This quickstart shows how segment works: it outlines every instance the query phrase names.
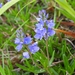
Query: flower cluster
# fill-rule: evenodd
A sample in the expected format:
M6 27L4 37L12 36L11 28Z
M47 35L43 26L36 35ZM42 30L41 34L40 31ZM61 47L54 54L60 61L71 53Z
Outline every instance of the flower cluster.
M38 24L37 22L36 26L35 30L34 30L36 34L35 34L34 38L42 40L41 39L44 37L46 40L49 36L53 36L55 34L55 30L54 32L53 28L55 25L53 21L54 20L46 20L48 19L48 15L45 10L41 10L43 11L39 11L39 18L37 18Z
M30 36L26 36L23 32L21 28L20 30L17 30L17 32L15 40L15 44L17 44L16 48L14 48L18 51L20 51L23 47L23 45L27 45L29 50L32 54L36 53L39 49L38 45L37 44L39 43L36 42L32 43L32 38ZM28 52L23 52L23 57L28 59L30 57Z

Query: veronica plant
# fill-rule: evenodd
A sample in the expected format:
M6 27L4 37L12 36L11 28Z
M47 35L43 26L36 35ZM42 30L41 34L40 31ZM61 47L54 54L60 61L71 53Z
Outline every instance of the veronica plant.
M44 37L46 39L48 39L49 36L53 36L55 33L55 31L53 29L55 25L56 24L52 21L54 20L47 20L48 18L48 13L47 15L45 10L41 10L43 11L39 11L39 17L37 18L38 24L37 22L36 26L35 30L34 30L36 34L35 34L34 38L42 40L41 39Z
M23 46L25 46L26 50L27 49L24 53L23 51L23 57L27 59L31 58L34 65L35 64L39 70L40 69L41 69L38 62L40 62L40 63L44 69L41 71L45 71L44 70L48 72L50 74L51 71L48 71L51 69L48 68L49 64L49 60L48 45L48 39L49 37L54 35L55 33L54 28L55 24L53 20L51 19L52 20L48 20L48 15L45 10L41 10L40 12L39 10L39 15L37 16L40 16L36 18L37 20L37 24L35 26L34 30L35 34L34 37L31 37L30 35L26 36L23 32L22 29L18 30L16 35L15 42L16 46L17 44L16 49L17 51L21 51L23 47L24 50ZM47 57L46 56L44 52L44 51L41 50L40 49L38 46L38 41L44 39L46 43L46 47ZM31 71L32 67L29 67L31 72L34 72L35 70L34 68L33 71ZM53 60L54 55L54 53L50 63L51 64ZM33 39L35 38L36 41L34 43ZM34 54L33 56L32 58L32 54ZM38 52L39 50L40 50L40 52Z
M39 15L38 15L39 17L37 17L37 21L39 22L36 24L36 26L34 30L36 34L34 35L34 38L38 40L40 39L40 40L44 38L46 40L46 51L47 51L47 55L49 59L49 54L48 54L47 39L48 39L48 37L53 36L55 34L55 31L53 29L55 25L55 23L53 22L53 20L48 20L48 15L45 10L41 10L41 11L39 11ZM24 51L23 55L25 58L29 58L29 53L33 54L40 50L39 49L40 49L37 44L38 44L38 42L34 42L32 41L32 38L30 36L27 36L23 33L22 29L21 29L17 31L17 34L16 34L15 44L17 44L16 48L15 48L17 51L20 51L22 49L23 45L27 45L29 50L30 51L25 53ZM32 42L33 42L33 43Z
M37 42L32 43L32 38L30 36L26 36L23 32L21 28L20 30L17 30L17 32L15 40L15 44L17 44L16 48L14 48L18 51L21 51L24 45L27 45L29 50L28 52L26 51L27 52L23 52L23 57L28 59L30 57L29 53L31 52L32 54L36 53L39 49L38 44L37 46Z
M35 39L40 40L38 39L42 40L44 38L46 41L46 49L48 60L49 58L48 45L48 37L53 36L55 33L54 28L55 24L53 20L51 19L52 20L48 20L48 15L45 10L41 10L40 12L39 10L39 15L37 16L40 16L36 18L38 22L36 25L35 29L34 30L36 34L34 36Z

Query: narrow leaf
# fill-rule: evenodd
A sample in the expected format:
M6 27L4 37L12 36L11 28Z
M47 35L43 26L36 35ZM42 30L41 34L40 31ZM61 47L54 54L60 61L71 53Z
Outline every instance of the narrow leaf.
M0 71L1 75L6 75L4 70L0 65Z
M1 15L10 7L16 3L20 1L21 0L12 0L8 2L6 4L0 8L0 15Z
M52 64L54 57L55 52L54 50L51 58L49 62L49 66Z

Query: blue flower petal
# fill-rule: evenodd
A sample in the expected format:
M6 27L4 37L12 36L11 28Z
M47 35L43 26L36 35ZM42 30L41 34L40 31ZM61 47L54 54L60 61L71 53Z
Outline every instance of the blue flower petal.
M19 44L20 43L20 39L18 38L15 39L15 44Z
M35 52L39 51L40 48L37 46L37 42L33 43L33 44L28 46L29 49L32 54L37 53Z
M31 58L30 57L28 52L23 52L23 57L27 59Z
M3 4L1 2L0 4L0 8L1 8Z
M41 10L40 12L39 10L39 16L45 23L48 17L48 15L45 10Z
M53 20L48 20L47 19L46 24L48 27L49 28L53 28L55 26L55 22L54 24Z
M34 37L35 38L38 40L39 38L41 40L45 35L47 31L46 28L41 29L43 30L35 29L35 31L36 33Z
M38 39L42 39L42 36L41 38L40 33L39 35L38 33L34 35L34 39L35 37L38 41Z
M56 32L52 29L48 28L47 34L48 38L49 36L53 36L55 33Z
M20 51L22 49L23 45L22 44L18 44L20 45L17 45L15 49L18 51Z
M25 37L24 40L24 44L28 45L29 44L32 42L32 38L28 36L29 37Z
M42 30L44 25L44 23L41 19L40 22L36 24L36 28Z

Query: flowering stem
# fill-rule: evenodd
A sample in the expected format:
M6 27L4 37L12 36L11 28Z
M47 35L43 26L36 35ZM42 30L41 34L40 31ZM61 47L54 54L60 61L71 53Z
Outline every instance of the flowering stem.
M31 59L33 63L34 64L39 68L41 68L34 60L31 53L28 48L27 46L27 49L31 58Z
M29 52L29 54L31 58L33 63L34 63L34 60L33 60L31 52L28 50Z
M39 68L41 68L34 60L30 51L29 50L29 54L33 62L33 64L34 64Z
M47 73L49 73L51 75L51 74L48 68L46 68Z
M42 54L46 57L45 53L41 50L40 50Z
M46 38L46 49L48 61L49 61L49 57L48 48L48 40Z

